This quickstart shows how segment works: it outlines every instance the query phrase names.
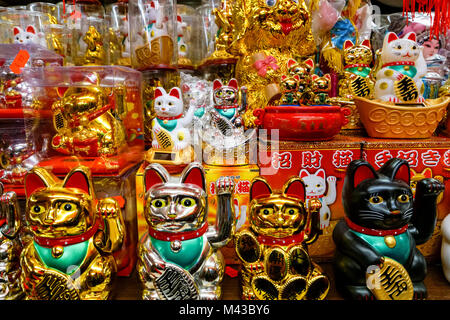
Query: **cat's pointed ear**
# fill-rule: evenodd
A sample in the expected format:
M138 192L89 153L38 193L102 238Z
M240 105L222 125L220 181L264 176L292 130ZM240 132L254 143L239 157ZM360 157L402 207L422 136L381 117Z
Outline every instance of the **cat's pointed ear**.
M323 179L325 179L325 173L324 169L318 169L315 174L317 176Z
M343 49L347 49L354 46L354 43L350 40L346 40L344 43L343 47L345 48Z
M206 181L205 176L202 165L199 163L194 163L196 162L189 164L183 171L181 175L181 183L186 184L191 184L196 185L201 188L201 189L206 190Z
M154 95L154 99L155 99L166 94L166 92L164 88L162 87L157 87L155 90Z
M54 182L56 178L48 171L41 167L35 167L26 174L24 182L25 192L27 198L35 191L42 188L46 188L51 186Z
M183 83L182 88L183 93L189 92L190 88L189 85L185 84L184 85Z
M297 61L291 58L292 59L289 59L287 63L287 67L290 68L298 63L297 62Z
M151 7L155 9L155 5L154 1L151 1L150 4Z
M21 32L22 32L22 29L20 27L16 26L13 28L13 32L15 36L16 35Z
M369 179L373 179L378 177L377 173L372 166L366 161L357 159L359 160L354 160L349 164L347 168L347 172L344 183L351 183L352 188L355 188L362 182Z
M313 69L314 67L314 61L310 58L308 59L304 62L306 66L307 65L309 68Z
M406 40L407 39L415 42L417 41L416 33L415 32L411 32L405 35Z
M362 44L360 45L365 46L369 48L371 48L371 44L369 39L365 39L362 43Z
M26 32L27 32L31 33L36 34L36 32L34 26L30 25L29 24L26 28Z
M81 190L90 195L93 190L90 170L86 167L81 166L75 168L71 170L64 180L63 187L68 188L76 188Z
M302 200L303 201L305 200L306 190L305 186L302 180L298 178L294 177L289 180L284 186L284 192L283 190L284 195Z
M325 78L329 80L331 80L331 75L327 73L327 74L324 75Z
M237 91L238 89L238 81L234 78L233 78L229 81L228 86L229 86L236 89Z
M300 79L299 75L294 75L293 77L296 81L300 81Z
M182 95L181 91L178 87L174 87L170 90L169 95L178 99L181 99L181 95Z
M387 39L387 43L389 43L393 41L398 40L398 36L393 32L389 32L386 36Z
M301 169L299 176L301 179L302 179L310 175L308 171L305 169Z
M311 77L312 80L314 81L320 77L316 74L313 74Z
M219 79L215 79L213 82L213 90L216 90L222 87L223 85L221 81Z
M283 81L288 77L286 75L282 75L281 78L282 82Z
M386 176L392 180L399 180L403 181L409 185L410 183L410 173L411 175L409 164L406 160L398 158L392 158L385 163L378 171L381 175L382 174Z
M431 168L426 168L422 173L422 175L426 178L433 178L433 176Z
M256 177L252 182L250 189L250 200L259 198L263 198L268 197L272 194L272 190L270 186L266 180L264 178L260 177Z
M146 167L144 175L144 184L146 192L152 187L155 185L160 184L166 183L169 179L169 175L166 169L160 164L156 163L152 163Z

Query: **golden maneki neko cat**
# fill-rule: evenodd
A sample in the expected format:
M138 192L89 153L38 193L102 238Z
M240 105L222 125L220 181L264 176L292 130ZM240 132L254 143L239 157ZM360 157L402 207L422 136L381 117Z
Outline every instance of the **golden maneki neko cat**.
M20 285L20 276L21 270L19 262L20 256L22 249L22 239L20 236L21 225L20 216L20 211L16 194L12 192L3 193L4 188L2 183L0 183L0 300L12 300L19 299L24 295Z
M256 119L252 112L258 108L264 108L270 101L282 75L287 75L287 62L291 58L301 61L313 55L316 49L314 40L311 30L311 6L317 1L311 0L307 6L304 0L234 0L232 8L232 15L234 31L233 36L233 42L228 51L239 58L236 67L236 77L242 85L248 87L248 103L249 107L243 117L245 127L253 127Z
M236 234L235 239L236 252L242 263L241 275L242 279L242 299L259 300L313 300L324 299L328 292L330 284L328 279L319 266L310 259L307 246L316 240L320 233L319 222L320 200L311 199L307 208L305 201L305 185L300 178L294 177L286 182L281 192L273 192L264 178L258 177L251 183L248 221L250 225Z
M96 199L89 169L82 166L72 169L63 181L60 180L44 168L36 167L29 172L25 179L25 189L27 198L26 211L26 221L33 235L32 239L23 250L20 261L22 270L21 284L27 300L104 300L109 299L117 267L112 253L122 246L125 233L124 224L117 201L112 198Z
M93 157L100 156L112 156L117 154L121 147L125 144L126 136L124 128L121 122L113 115L114 105L111 101L112 95L108 95L106 89L94 85L87 87L71 87L67 89L63 88L57 89L61 99L53 103L52 107L54 127L57 133L52 140L52 147L61 154Z

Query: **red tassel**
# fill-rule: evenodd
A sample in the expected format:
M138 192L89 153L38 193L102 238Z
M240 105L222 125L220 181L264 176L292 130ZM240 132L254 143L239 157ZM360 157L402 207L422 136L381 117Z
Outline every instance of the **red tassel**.
M439 37L440 33L446 35L447 31L450 26L450 6L447 0L403 0L403 16L407 17L407 23L409 18L408 13L412 13L411 14L412 19L414 19L415 13L416 1L418 5L418 12L425 13L429 15L432 20L430 30L430 35L433 36ZM431 18L431 12L434 11L434 19Z

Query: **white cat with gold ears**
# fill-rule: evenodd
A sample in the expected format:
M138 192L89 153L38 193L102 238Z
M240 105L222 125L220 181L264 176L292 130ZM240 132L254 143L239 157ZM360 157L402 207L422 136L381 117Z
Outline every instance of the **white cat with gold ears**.
M398 38L395 33L391 32L385 36L381 54L381 69L376 73L375 98L384 101L397 103L402 102L415 102L419 103L424 102L423 94L424 90L424 86L421 78L427 73L427 66L420 46L416 41L416 34L413 32L408 33L402 38Z

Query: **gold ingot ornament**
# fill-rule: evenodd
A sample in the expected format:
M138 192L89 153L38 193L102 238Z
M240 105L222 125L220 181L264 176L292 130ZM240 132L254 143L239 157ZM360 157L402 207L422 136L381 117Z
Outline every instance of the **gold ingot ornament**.
M320 234L319 221L320 201L314 199L310 200L308 208L305 204L305 188L301 179L297 177L290 179L284 186L281 193L274 193L264 178L258 177L253 180L250 191L250 200L248 220L250 224L235 235L235 247L237 255L242 262L241 276L242 280L242 298L252 300L320 300L325 298L328 292L330 284L328 279L319 266L311 260L308 251L308 245L315 241Z
M20 261L22 271L20 280L22 288L28 300L104 300L110 297L113 281L117 267L113 254L121 247L125 234L125 229L119 205L114 198L97 199L95 195L89 169L82 166L73 169L62 182L45 168L36 167L29 172L25 179L25 189L27 197L26 214L27 224L32 233L32 238L23 250Z

